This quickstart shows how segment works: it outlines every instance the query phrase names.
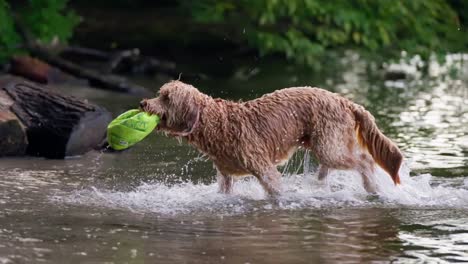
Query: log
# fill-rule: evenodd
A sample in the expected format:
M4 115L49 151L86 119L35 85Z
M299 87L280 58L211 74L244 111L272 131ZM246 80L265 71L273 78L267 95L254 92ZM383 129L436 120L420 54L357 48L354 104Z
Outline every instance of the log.
M126 50L113 54L105 67L105 71L109 73L114 72L122 62L124 59L128 58L132 58L139 57L140 53L139 49L135 49L131 50Z
M77 77L87 79L90 85L99 88L144 96L148 96L152 94L145 88L129 82L124 78L109 74L105 74L82 67L70 61L64 59L45 48L45 47L35 40L33 36L19 20L15 17L15 27L22 37L25 45L28 50L32 55L65 72Z
M52 74L53 68L49 65L37 59L27 56L21 55L23 56L14 56L11 61L10 73L21 76L33 81L43 84L48 84L49 76Z
M24 126L18 118L9 110L11 106L14 102L6 93L5 91L0 90L0 156L20 156L26 153L27 142L26 131Z
M37 45L30 45L29 49L31 54L43 60L49 64L58 68L65 72L80 78L88 79L90 85L99 88L120 92L128 93L143 96L147 96L151 94L146 88L132 83L121 77L109 74L105 74L89 69L80 66L72 62L62 58Z
M26 154L36 156L40 156L48 158L63 158L67 156L71 156L83 154L93 149L100 148L105 141L107 124L111 121L111 114L103 108L74 97L66 96L33 83L17 78L4 78L0 80L0 89L4 91L14 102L10 107L11 112L15 114L24 126L26 131L28 144L26 150Z
M10 61L9 73L26 78L26 79L42 84L63 83L67 82L68 83L82 83L87 82L86 80L78 79L56 68L51 66L44 62L35 58L26 55L14 56Z
M82 67L70 61L64 59L48 50L38 42L34 38L19 19L15 17L15 28L23 38L25 46L32 55L59 69L76 77L86 79L88 80L90 85L95 87L114 91L134 94L144 96L149 96L151 93L145 88L136 84L131 83L124 78L109 74L105 74Z
M71 57L76 57L94 60L108 61L109 60L111 56L109 52L99 50L85 47L77 46L68 46L63 49L63 50L60 55L66 57L66 58Z
M95 49L77 46L69 46L64 48L60 55L62 57L70 59L83 57L88 59L102 61L106 63L103 67L103 71L107 73L134 73L153 74L157 72L176 76L180 73L177 71L174 63L158 59L151 56L143 56L138 48L118 51L110 51L112 52L97 50Z

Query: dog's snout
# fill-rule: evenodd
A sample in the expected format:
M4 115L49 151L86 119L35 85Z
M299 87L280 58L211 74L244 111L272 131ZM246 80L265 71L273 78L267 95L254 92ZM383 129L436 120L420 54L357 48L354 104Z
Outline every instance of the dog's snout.
M141 109L145 109L147 105L148 104L146 100L142 100L140 103L140 107Z

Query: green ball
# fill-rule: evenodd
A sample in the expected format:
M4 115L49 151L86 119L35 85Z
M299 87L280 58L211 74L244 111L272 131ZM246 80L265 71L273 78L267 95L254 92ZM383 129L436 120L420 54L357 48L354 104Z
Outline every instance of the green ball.
M130 147L142 140L154 130L157 125L159 121L159 117L156 115L151 115L145 112L143 112L137 109L133 109L126 112L120 115L116 118L108 125L107 130L107 140L109 144L113 149L118 150L122 150Z

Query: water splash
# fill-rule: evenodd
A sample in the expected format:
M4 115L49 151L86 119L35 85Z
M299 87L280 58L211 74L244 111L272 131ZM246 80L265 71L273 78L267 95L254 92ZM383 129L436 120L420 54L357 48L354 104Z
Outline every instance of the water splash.
M406 207L429 208L468 208L468 192L467 183L462 181L439 181L429 174L425 174L413 177L409 177L409 169L405 164L400 172L403 185L394 186L390 177L380 169L376 172L376 180L379 191L377 195L373 196L367 194L362 186L360 177L357 173L349 171L336 171L331 173L326 183L319 182L315 175L291 174L283 177L283 193L277 200L273 201L266 196L261 187L254 178L243 179L236 182L232 196L218 193L216 183L208 184L196 184L189 182L170 185L163 182L149 184L145 183L130 191L119 191L104 189L91 188L53 197L55 201L68 204L103 207L128 210L139 213L175 214L210 213L224 214L228 215L255 211L276 210L291 210L307 208L350 207Z

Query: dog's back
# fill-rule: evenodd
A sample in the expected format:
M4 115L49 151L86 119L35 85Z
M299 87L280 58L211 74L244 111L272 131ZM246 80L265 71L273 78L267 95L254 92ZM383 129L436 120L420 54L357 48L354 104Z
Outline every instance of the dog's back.
M370 153L377 163L390 173L395 182L399 182L397 174L401 161L398 161L399 149L387 139L377 152L364 141L361 132L356 133L357 124L364 124L362 118L356 119L356 104L337 94L319 88L303 87L293 87L279 90L256 99L241 103L219 100L212 107L208 107L204 112L204 122L209 126L218 128L216 132L211 131L209 139L216 148L212 156L215 162L226 164L236 163L236 167L244 167L245 174L249 174L249 168L258 168L278 165L288 160L298 147L310 148L320 162L331 168L342 169L354 168L361 157L356 157L356 152L358 148L364 151L368 148ZM377 153L395 153L394 161L384 161ZM381 138L382 134L373 133Z

